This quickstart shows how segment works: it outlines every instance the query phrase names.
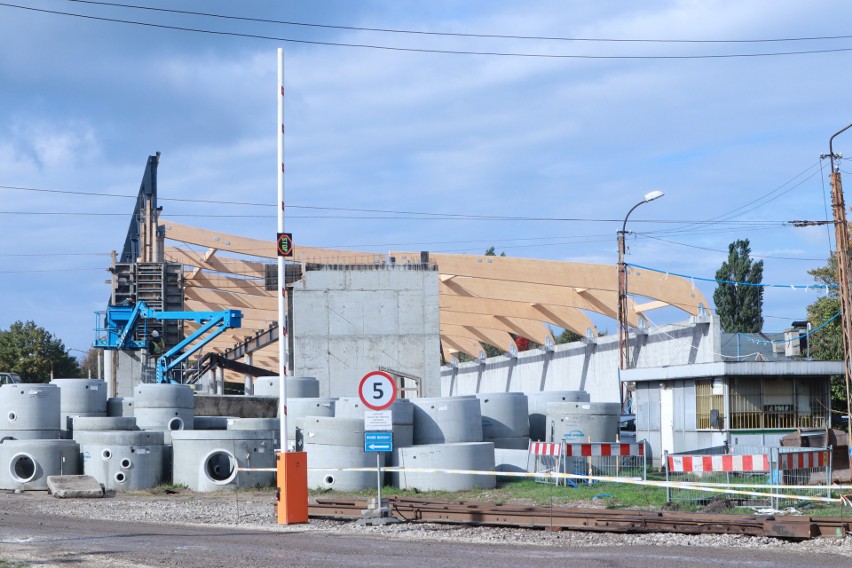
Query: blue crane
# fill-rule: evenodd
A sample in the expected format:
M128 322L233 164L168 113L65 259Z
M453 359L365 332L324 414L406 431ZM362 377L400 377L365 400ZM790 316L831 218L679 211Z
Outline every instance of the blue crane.
M103 326L96 329L96 338L92 346L109 350L140 350L147 347L147 321L188 320L201 324L198 329L158 358L156 364L156 379L158 383L176 382L169 378L170 372L197 351L228 329L241 327L242 313L238 310L230 310L203 312L181 311L156 311L146 305L142 300L131 306L108 306ZM138 329L142 329L142 339L136 339Z

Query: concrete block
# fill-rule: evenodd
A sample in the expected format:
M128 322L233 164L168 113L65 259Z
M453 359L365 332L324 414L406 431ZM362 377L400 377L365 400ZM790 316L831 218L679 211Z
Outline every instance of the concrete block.
M100 498L104 496L104 490L100 483L92 477L87 475L63 475L59 476L47 476L47 485L48 489L53 496L57 498Z

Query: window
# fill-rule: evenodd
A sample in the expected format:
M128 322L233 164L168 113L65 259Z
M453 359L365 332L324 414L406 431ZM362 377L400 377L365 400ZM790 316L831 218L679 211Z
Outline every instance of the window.
M696 425L697 429L716 429L724 427L725 418L724 413L724 394L723 385L720 379L713 380L696 381Z
M826 418L827 386L825 382L808 377L798 378L749 377L732 379L730 389L731 429L772 429L815 428L824 427Z

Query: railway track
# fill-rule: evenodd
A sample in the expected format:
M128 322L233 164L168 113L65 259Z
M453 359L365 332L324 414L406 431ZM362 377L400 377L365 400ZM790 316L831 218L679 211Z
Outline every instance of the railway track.
M563 530L634 533L659 532L689 534L728 534L801 540L819 537L845 538L852 535L852 518L835 518L771 516L757 517L745 515L560 508L457 502L442 502L423 499L401 498L387 498L387 505L396 519L411 522L428 522L488 526L514 527L558 531ZM309 506L309 516L340 519L357 519L368 506L366 501L338 499L319 499Z

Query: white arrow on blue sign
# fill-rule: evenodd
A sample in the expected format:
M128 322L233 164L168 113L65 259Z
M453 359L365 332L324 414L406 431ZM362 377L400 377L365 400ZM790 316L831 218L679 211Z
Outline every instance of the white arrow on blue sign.
M365 432L365 437L364 452L389 452L393 451L392 432Z

